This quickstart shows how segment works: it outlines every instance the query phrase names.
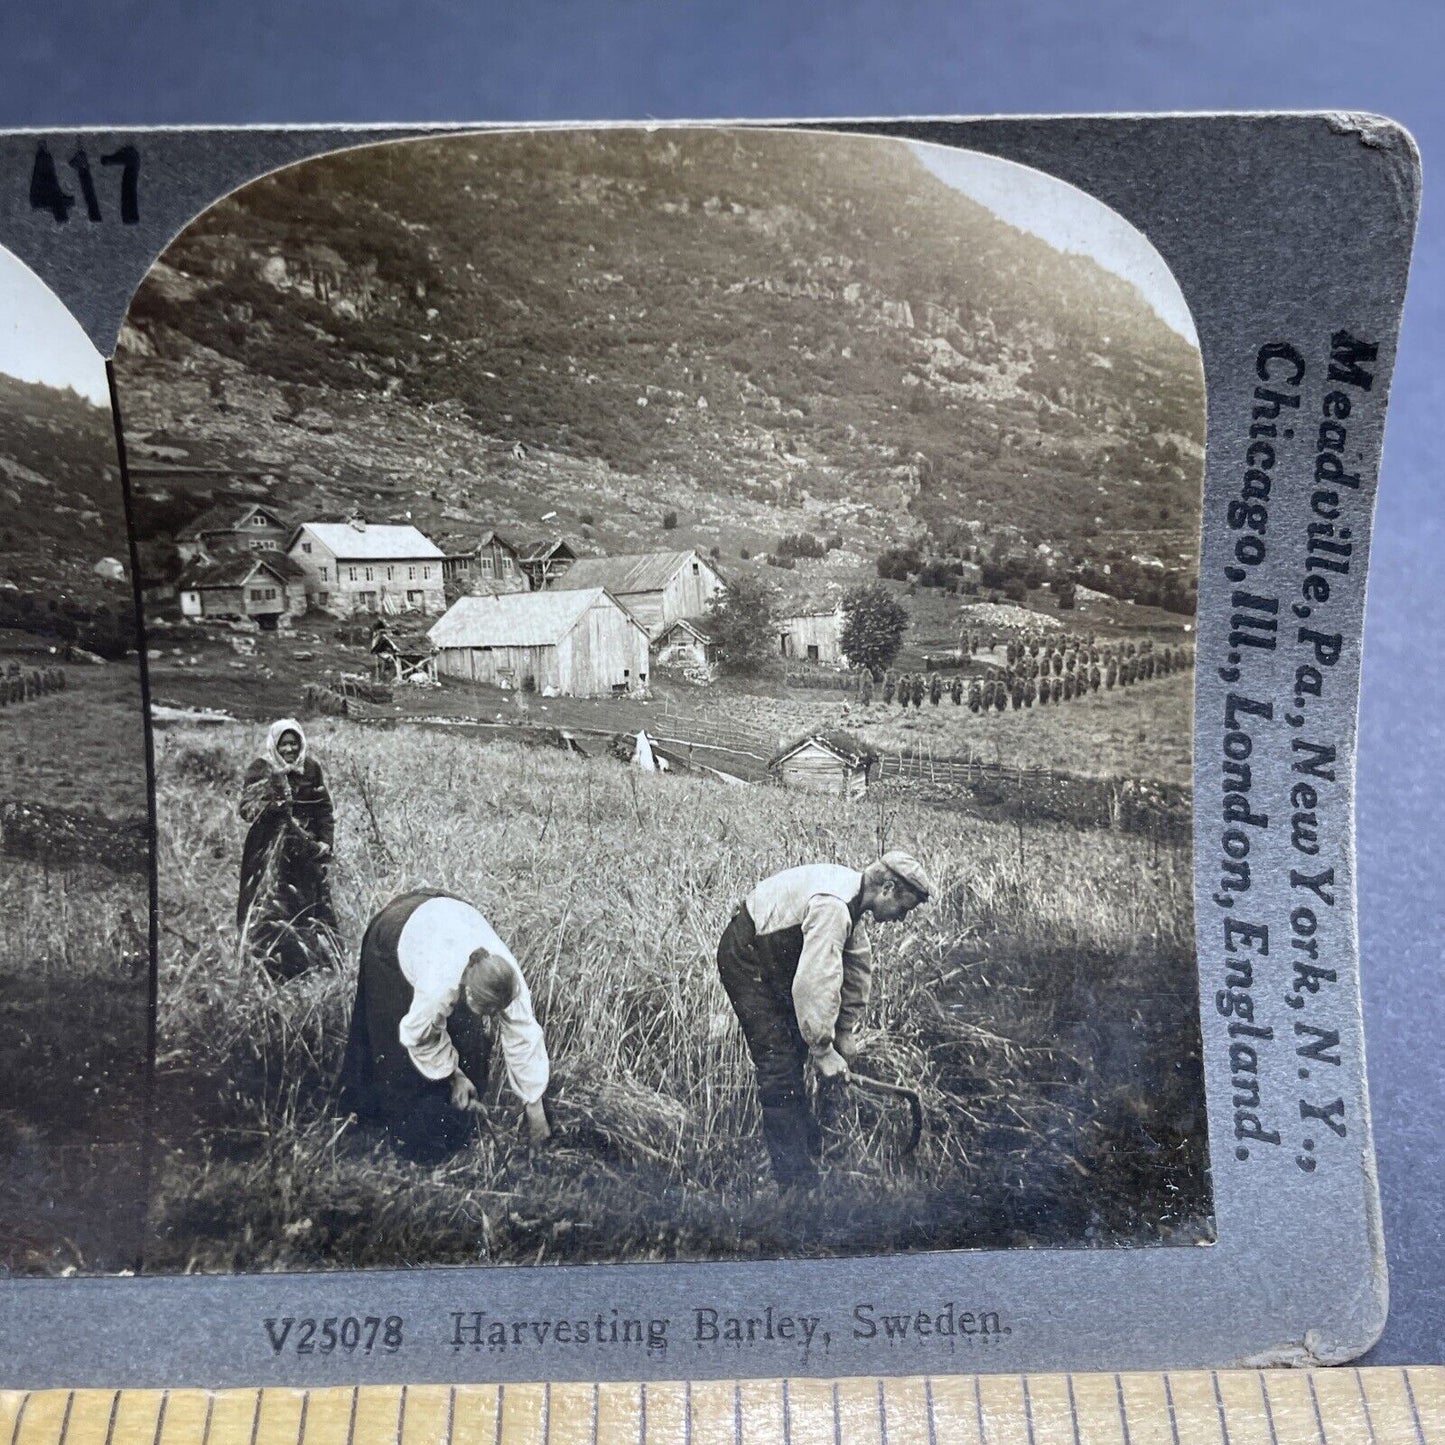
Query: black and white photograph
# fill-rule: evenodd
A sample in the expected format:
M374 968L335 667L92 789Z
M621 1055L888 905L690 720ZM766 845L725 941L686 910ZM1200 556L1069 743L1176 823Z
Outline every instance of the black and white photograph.
M150 1056L147 775L136 605L106 369L100 355L58 299L10 253L0 249L0 752L5 788L0 804L0 1187L0 1277L131 1271L139 1265L145 1206L145 1098Z
M1206 394L1195 325L1176 280L1148 239L1102 202L1043 172L968 150L860 135L717 127L463 134L361 146L252 181L202 214L173 241L133 297L113 365L141 573L154 737L159 957L146 1272L202 1274L413 1266L788 1259L959 1250L1103 1250L1210 1245L1215 1237L1201 1049L1192 856L1194 671Z

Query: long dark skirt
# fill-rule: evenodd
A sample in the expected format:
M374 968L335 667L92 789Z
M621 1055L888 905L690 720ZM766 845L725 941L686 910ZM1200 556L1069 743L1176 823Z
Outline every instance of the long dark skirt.
M275 776L259 759L248 771L241 815L252 819L243 847L237 907L237 926L247 955L257 960L275 980L290 979L317 967L333 967L339 962L338 929L327 867L334 829L332 806L319 766L311 759L290 782Z
M342 1108L354 1112L361 1123L378 1127L399 1151L422 1163L436 1163L470 1144L476 1136L477 1118L450 1105L450 1080L429 1080L417 1070L399 1037L400 1022L412 1006L413 990L400 968L397 949L403 927L418 906L441 893L417 892L398 897L373 918L362 941L356 998L340 1080ZM459 1002L447 1021L447 1030L459 1057L460 1067L481 1093L486 1087L492 1051L491 1027Z

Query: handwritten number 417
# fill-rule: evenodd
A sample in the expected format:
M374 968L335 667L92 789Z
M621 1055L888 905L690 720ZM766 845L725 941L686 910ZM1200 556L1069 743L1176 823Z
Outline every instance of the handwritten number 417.
M37 149L30 181L30 202L33 209L48 210L58 224L65 224L77 198L62 185L55 161L46 145L42 142ZM136 147L127 145L100 157L102 167L120 167L120 218L123 224L135 224L139 222L138 191L140 156ZM88 220L94 223L103 221L101 203L89 158L83 149L77 149L66 163L75 174L83 199Z

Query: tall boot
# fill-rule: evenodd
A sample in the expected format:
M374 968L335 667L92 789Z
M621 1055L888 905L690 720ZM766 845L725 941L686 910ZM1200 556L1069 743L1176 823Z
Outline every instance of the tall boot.
M782 1103L762 1106L763 1133L774 1176L781 1192L796 1187L811 1188L818 1183L811 1112L805 1099L793 1099Z

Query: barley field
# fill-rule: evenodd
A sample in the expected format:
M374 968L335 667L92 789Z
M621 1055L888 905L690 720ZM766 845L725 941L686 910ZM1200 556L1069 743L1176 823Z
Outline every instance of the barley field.
M622 764L405 724L384 731L337 719L316 724L310 740L337 802L336 896L348 953L345 968L276 985L237 955L233 911L243 827L234 813L239 776L261 741L261 729L167 730L158 737L161 932L156 1159L145 1262L150 1271L282 1270L477 1262L575 1262L792 1256L953 1247L1092 1247L1199 1243L1212 1238L1187 851L1108 831L984 822L879 795L854 803L682 776L642 775ZM529 981L553 1061L557 1140L535 1153L521 1144L515 1103L492 1082L488 1119L473 1149L432 1170L404 1161L337 1112L333 1092L354 990L355 951L369 915L398 892L440 887L478 904L512 946ZM750 1069L714 964L716 938L756 879L801 861L864 863L888 846L909 847L934 874L939 897L904 926L874 927L875 981L861 1070L920 1089L927 1119L922 1146L906 1156L906 1112L858 1092L827 1143L828 1173L810 1209L781 1204L765 1170Z

